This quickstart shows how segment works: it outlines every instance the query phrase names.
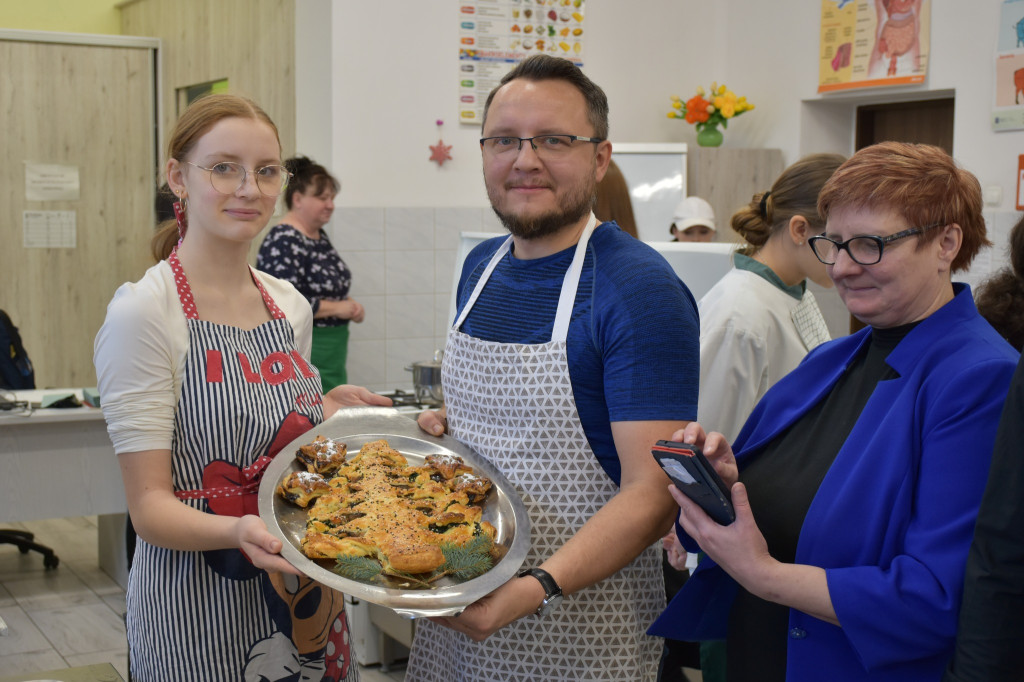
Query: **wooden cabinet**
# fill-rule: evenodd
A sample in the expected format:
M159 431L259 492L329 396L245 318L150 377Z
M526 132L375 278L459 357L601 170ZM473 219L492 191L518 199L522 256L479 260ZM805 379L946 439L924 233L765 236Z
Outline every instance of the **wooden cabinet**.
M687 171L688 195L701 197L711 204L715 212L717 231L717 241L743 241L730 227L730 218L735 211L749 202L754 194L768 190L785 167L780 149L749 149L715 148L691 146L688 154Z

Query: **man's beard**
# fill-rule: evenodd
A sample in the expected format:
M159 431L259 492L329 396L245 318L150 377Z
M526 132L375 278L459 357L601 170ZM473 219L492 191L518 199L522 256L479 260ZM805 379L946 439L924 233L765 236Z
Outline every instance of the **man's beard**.
M504 226L515 237L529 240L553 235L569 225L575 224L592 211L595 199L596 183L585 183L587 185L578 187L568 194L559 209L537 216L528 217L502 212L495 204L493 195L491 198L492 208Z

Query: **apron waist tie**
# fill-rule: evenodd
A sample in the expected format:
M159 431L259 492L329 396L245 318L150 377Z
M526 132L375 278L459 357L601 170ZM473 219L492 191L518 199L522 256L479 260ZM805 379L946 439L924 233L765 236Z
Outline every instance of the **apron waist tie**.
M265 455L260 457L251 465L240 470L242 482L236 485L190 490L175 491L175 496L179 499L183 500L206 499L239 496L257 493L264 473L271 461L271 457Z

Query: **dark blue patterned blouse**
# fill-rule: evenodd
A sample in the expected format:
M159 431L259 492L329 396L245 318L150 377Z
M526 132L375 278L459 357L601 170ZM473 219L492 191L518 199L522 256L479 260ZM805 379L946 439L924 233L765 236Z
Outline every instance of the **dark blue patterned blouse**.
M321 230L319 239L310 239L297 229L287 224L279 224L270 230L260 248L257 261L257 268L274 276L292 283L300 293L308 299L315 315L322 299L340 300L347 297L351 284L351 274L346 265L332 245L325 232ZM314 318L314 327L329 327L347 325L349 320L334 317Z

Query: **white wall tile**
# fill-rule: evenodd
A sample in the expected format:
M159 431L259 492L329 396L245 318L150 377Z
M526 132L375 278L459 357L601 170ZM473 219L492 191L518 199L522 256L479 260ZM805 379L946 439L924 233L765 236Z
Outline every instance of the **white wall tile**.
M348 379L349 383L364 386L372 390L378 391L387 389L386 374L386 344L378 340L356 340L350 339L347 363Z
M387 273L385 267L385 251L381 250L373 251L355 251L341 254L352 274L352 286L350 293L353 298L360 300L368 295L378 295L386 293L386 287Z
M466 231L482 231L483 210L491 213L490 209L482 209L478 207L459 207L455 208L435 208L435 249L457 249L461 232Z
M450 292L456 284L454 267L455 269L456 250L435 250L435 279L434 292L439 293Z
M385 266L387 274L386 290L389 295L396 294L415 294L432 293L435 282L434 267L434 252L430 250L413 251L409 250L388 250L386 254Z
M386 338L387 334L386 320L387 316L388 297L381 295L361 296L355 299L364 306L365 314L363 322L359 323L350 322L349 326L350 332L350 339L369 340L382 340Z
M435 320L434 309L434 294L429 294L394 296L389 296L387 308L387 336L388 340L433 337Z
M340 207L335 209L328 233L335 248L343 255L356 251L378 251L384 249L384 209L371 207Z
M434 339L432 335L426 338L412 339L388 339L387 344L387 382L397 388L402 388L411 391L413 387L412 374L405 369L413 363L432 360L435 349Z
M486 232L503 233L507 233L506 229L492 209L488 208L483 210L482 231Z
M388 250L397 249L434 249L434 208L394 208L388 207L385 211L385 245Z
M451 297L450 293L436 293L434 301L434 331L435 337L445 339L453 321L450 309L451 303Z

